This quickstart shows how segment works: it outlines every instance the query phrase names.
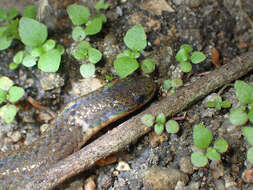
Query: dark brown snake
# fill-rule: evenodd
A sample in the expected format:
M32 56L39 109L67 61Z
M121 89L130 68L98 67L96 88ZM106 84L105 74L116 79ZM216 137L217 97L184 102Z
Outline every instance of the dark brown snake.
M108 85L84 96L82 96L72 101L63 108L56 120L56 124L51 126L46 132L42 134L40 138L30 145L20 149L21 150L8 152L0 155L0 189L5 189L3 190L20 188L32 179L42 173L53 164L73 153L75 151L81 148L95 133L114 121L134 111L149 101L153 97L155 90L155 86L150 78L139 76L141 77L130 77L109 83Z

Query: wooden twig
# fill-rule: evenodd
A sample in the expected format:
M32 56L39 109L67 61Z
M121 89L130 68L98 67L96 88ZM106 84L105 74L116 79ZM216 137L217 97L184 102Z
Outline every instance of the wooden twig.
M152 130L141 123L140 118L145 114L149 113L156 115L159 113L163 113L168 117L173 116L210 93L211 92L220 87L235 80L253 70L253 52L249 52L232 60L230 64L225 65L203 77L201 77L197 80L189 85L178 90L176 94L163 99L156 103L151 104L145 111L128 120L99 138L93 142L89 144L79 151L60 161L54 165L42 174L34 178L35 179L23 187L19 189L31 189L35 190L50 189L61 183L65 180L91 167L96 161L122 149L140 137Z

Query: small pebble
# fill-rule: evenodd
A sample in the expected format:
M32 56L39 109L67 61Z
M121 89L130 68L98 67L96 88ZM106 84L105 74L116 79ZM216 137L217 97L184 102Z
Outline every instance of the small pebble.
M116 170L121 171L129 171L130 169L130 168L129 164L123 161L120 161L117 166L116 169Z
M179 164L180 166L180 170L185 173L190 174L192 174L194 172L192 163L191 162L190 157L184 157L180 160Z

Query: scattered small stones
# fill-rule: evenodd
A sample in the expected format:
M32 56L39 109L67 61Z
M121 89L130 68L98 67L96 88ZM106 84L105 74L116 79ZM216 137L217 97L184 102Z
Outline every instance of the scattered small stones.
M183 157L179 162L180 170L185 173L188 174L192 174L194 172L192 162L191 164L191 160L190 157Z
M213 177L216 179L218 179L224 175L224 167L222 163L220 162L215 161L211 161L210 166L210 168L212 172Z
M64 80L59 74L55 73L49 73L41 72L40 81L41 87L42 85L43 90L47 91L50 90L57 88L58 88L64 85Z

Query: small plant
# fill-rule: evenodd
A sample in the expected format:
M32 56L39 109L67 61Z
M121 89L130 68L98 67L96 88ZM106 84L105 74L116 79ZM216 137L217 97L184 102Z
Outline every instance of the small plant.
M230 122L235 125L244 125L248 123L248 121L253 124L253 86L239 80L238 79L235 83L236 95L241 105L240 107L235 108L231 109L229 119L230 117ZM244 126L246 127L242 127L242 133L250 145L253 145L253 127L249 126ZM252 147L248 150L247 154L247 158L252 164L253 162L253 147Z
M193 138L194 144L197 148L202 149L204 150L202 151L198 150L194 151L191 155L191 162L197 167L203 167L208 164L208 159L218 161L222 160L221 159L220 153L223 153L227 151L228 147L228 143L223 139L218 139L214 141L214 145L213 147L209 147L212 141L213 137L212 132L205 127L203 123L198 123L200 124L195 125L193 129Z
M156 118L151 114L145 114L141 119L142 123L149 127L152 127L154 125L154 130L156 134L160 135L164 132L164 128L166 128L166 131L169 133L177 133L179 129L179 125L176 121L172 120L166 121L166 118L164 114L162 113L161 113L157 115ZM156 122L153 121L155 120ZM166 122L166 124L164 123ZM153 124L155 123L155 125Z
M123 53L119 54L114 62L114 67L118 75L122 78L126 77L130 74L132 73L139 68L139 64L137 60L140 56L140 51L144 50L146 47L147 43L145 31L141 25L137 24L127 31L126 35L124 37L124 42L125 44L129 49L123 51ZM141 67L142 71L146 73L150 73L154 71L155 67L154 61L151 59L146 59L142 61Z
M206 59L206 57L202 52L198 51L193 51L193 50L192 46L187 44L182 44L184 45L181 45L179 50L176 55L176 60L180 63L179 65L182 71L185 72L190 72L192 69L192 64L190 63L197 64L198 64L202 62Z
M6 101L8 102L4 105L0 107L0 117L7 123L9 123L13 121L18 110L18 108L13 104L22 98L24 94L24 89L20 87L14 85L13 81L7 77L2 76L1 78L0 76L0 104L3 104L5 100Z
M178 78L175 78L171 80L167 80L163 81L163 87L166 91L170 90L170 91L173 95L176 91L176 88L181 87L183 85L183 81L182 80Z
M90 11L87 7L73 4L67 7L67 12L72 22L75 26L72 32L72 37L76 44L75 46L71 48L71 54L78 60L81 65L80 68L80 72L83 77L86 78L92 77L95 73L95 64L101 60L102 56L99 50L92 47L88 42L84 41L87 35L94 35L100 32L102 28L103 23L107 20L104 14L97 13L92 18L90 15ZM100 0L95 6L95 8L98 12L102 9L108 9L108 3L105 3L104 0ZM85 28L80 25L85 25Z
M25 17L20 19L18 31L20 36L21 41L23 42L26 47L25 50L20 51L15 54L13 61L9 66L12 70L13 69L17 68L21 62L24 66L29 67L35 66L37 63L39 69L45 72L56 72L59 68L61 60L61 56L64 52L64 48L60 45L56 45L55 41L51 39L47 40L48 32L46 27L44 24L40 23L33 19Z
M217 110L221 110L221 108L230 108L231 106L231 102L224 100L226 101L222 101L222 100L221 96L218 96L215 101L208 101L205 103L207 107L211 108L215 108Z
M15 8L12 8L8 13L8 11L4 9L0 9L0 21L4 23L3 24L0 28L0 50L8 49L14 39L20 39L20 37L18 33L18 27L19 19L15 17L17 17L19 13L18 12ZM25 17L34 18L36 17L36 10L34 6L30 5L29 5L25 7L24 10L23 16Z

